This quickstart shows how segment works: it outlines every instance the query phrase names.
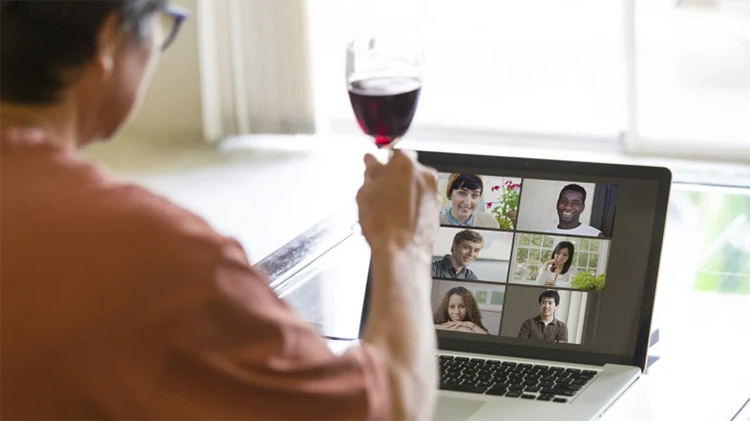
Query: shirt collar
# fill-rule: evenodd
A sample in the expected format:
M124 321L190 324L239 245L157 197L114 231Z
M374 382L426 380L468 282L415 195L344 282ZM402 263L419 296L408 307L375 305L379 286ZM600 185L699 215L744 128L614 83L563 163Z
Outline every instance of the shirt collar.
M558 318L557 320L554 316L553 319L549 324L552 325L558 325ZM536 318L535 318L538 323L544 324L544 322L542 320L540 315L537 315Z
M458 226L467 226L472 227L474 226L474 222L475 216L473 212L470 217L463 223L460 222L453 217L450 212L451 207L450 206L443 209L445 210L443 211L451 225Z

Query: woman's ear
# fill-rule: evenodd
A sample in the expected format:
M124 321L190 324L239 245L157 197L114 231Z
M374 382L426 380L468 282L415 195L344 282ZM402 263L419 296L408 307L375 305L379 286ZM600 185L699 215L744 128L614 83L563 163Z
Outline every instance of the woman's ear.
M94 65L105 77L112 73L114 68L117 54L120 48L122 37L122 33L120 30L120 13L115 11L110 13L101 26L98 31L97 38L97 49L94 58Z

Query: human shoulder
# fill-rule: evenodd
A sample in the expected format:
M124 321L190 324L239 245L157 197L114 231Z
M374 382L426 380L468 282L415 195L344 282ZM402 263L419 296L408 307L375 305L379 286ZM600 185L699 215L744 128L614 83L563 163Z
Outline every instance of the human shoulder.
M566 329L566 323L559 319L555 318L553 321L553 323L557 324L561 329Z
M587 224L582 224L574 230L575 234L591 236L597 236L601 234L600 230L591 226Z
M521 331L529 331L533 330L534 326L538 324L538 317L532 317L527 319L522 323L521 327Z
M450 208L449 207L441 209L439 216L439 221L440 225L452 225L454 224L450 221L449 216Z
M478 280L478 278L474 271L473 271L467 267L466 266L463 270L464 273L463 273L466 280Z
M500 228L499 223L496 218L492 215L488 213L484 212L474 212L475 219L474 226L481 228Z
M177 205L165 197L154 193L138 185L126 183L113 183L100 190L92 201L92 212L98 213L99 217L114 224L122 225L132 230L131 234L141 236L152 241L157 241L161 239L178 238L184 241L204 241L218 245L224 242L225 238L214 230L210 226L203 218Z

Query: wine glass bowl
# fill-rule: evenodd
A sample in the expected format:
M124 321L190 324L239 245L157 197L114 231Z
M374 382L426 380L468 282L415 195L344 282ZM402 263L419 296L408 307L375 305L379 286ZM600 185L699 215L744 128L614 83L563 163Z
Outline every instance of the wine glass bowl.
M356 119L363 132L373 137L377 148L391 148L407 131L415 114L422 83L421 67L422 63L421 50L412 43L407 41L372 37L353 40L347 47L347 56L346 77L349 96Z

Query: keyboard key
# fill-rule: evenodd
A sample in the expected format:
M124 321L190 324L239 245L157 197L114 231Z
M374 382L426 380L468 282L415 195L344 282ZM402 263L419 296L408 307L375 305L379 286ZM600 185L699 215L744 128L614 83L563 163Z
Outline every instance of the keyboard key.
M532 392L534 393L539 392L539 391L541 388L537 386L528 386L523 390L527 392Z
M495 386L490 388L486 391L486 394L489 395L502 396L506 394L507 390L507 388L503 387L499 387Z
M541 390L541 393L560 395L567 396L571 396L575 395L576 391L567 389L561 389L545 388Z
M548 395L542 394L537 397L537 400L545 401L549 401L553 399L553 395Z
M501 387L507 389L509 388L511 384L510 383L500 382L496 382L495 387Z
M589 382L587 381L589 380L577 379L573 379L575 380L571 380L569 384L571 385L575 385L582 386Z
M567 402L567 399L563 398L554 398L552 401L554 402L563 403Z
M520 396L522 397L520 398L525 399L536 399L536 396L531 394L524 394Z
M561 384L557 384L552 388L557 389L564 389L569 390L576 391L580 390L582 386L577 385Z
M508 392L507 391L506 397L518 397L522 395L522 392L517 390L512 390Z
M443 390L456 391L474 393L483 394L487 389L487 387L479 387L469 384L458 384L460 385L452 384L441 384L440 388Z

